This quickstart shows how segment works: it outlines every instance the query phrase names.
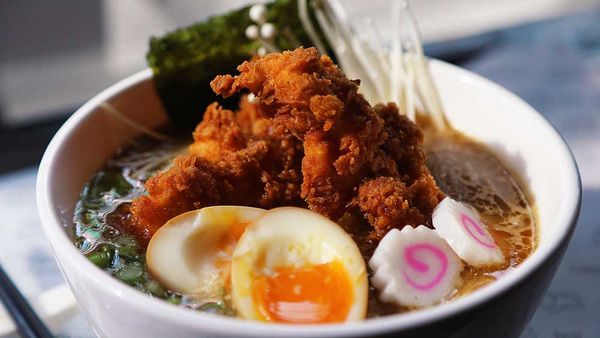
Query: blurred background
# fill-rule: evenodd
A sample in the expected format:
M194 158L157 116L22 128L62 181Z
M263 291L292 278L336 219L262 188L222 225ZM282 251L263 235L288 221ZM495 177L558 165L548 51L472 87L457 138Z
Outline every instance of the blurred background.
M33 297L62 281L39 227L35 207L35 170L45 147L56 130L77 107L104 88L146 66L145 55L149 38L249 2L240 0L217 1L199 0L2 0L0 4L0 190L0 213L5 221L0 236L0 261L27 295ZM600 204L600 38L600 0L411 0L410 4L419 24L428 54L477 72L510 89L530 103L555 125L572 147L582 171L584 187L584 201L581 221L570 250L562 267L542 307L523 337L600 337L597 315L600 311L600 292L594 291L587 297L586 285L600 285L600 231L598 225L599 213L591 206ZM383 1L343 0L349 14L384 18L386 9ZM80 315L59 329L61 337L87 337L93 335ZM578 291L572 286L584 284ZM0 336L3 321L0 315Z
M217 1L195 0L52 0L5 0L0 2L0 123L5 128L15 128L62 116L99 91L120 79L144 67L148 38L248 2L240 0ZM599 0L451 0L413 0L411 5L419 23L425 42L446 41L531 21L562 15L591 7ZM345 0L350 15L357 13L376 17L385 10L375 1ZM378 1L385 6L387 1Z

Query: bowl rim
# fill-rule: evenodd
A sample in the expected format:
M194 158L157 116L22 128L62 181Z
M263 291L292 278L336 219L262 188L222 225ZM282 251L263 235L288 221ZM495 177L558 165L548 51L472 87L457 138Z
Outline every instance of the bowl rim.
M447 303L413 312L380 317L358 322L316 325L268 324L204 313L179 307L159 299L152 298L117 280L94 265L78 251L65 231L62 223L55 210L49 187L57 154L74 129L103 102L141 83L152 79L152 70L147 68L132 75L109 87L89 100L68 119L54 136L46 150L39 167L36 185L37 207L44 231L49 239L58 262L57 250L62 252L61 257L85 272L85 279L90 282L123 299L142 314L152 314L152 318L161 318L167 322L207 333L222 335L277 337L338 337L360 335L370 335L414 328L444 319L465 312L502 295L538 269L568 241L575 227L581 202L581 179L573 154L562 137L551 124L529 105L514 94L495 83L465 69L437 60L430 60L430 67L457 77L462 77L489 87L500 95L521 105L541 128L549 129L559 141L560 151L571 159L565 165L566 173L571 176L568 180L574 182L565 196L568 202L553 220L552 225L561 227L559 233L544 248L538 248L522 263L502 278L473 293Z

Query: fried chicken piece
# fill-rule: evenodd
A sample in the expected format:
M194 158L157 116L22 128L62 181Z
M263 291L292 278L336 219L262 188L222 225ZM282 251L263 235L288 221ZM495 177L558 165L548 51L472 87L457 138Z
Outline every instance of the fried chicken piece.
M376 178L367 180L359 186L357 199L360 210L365 216L374 229L372 236L379 239L381 238L395 225L400 228L407 224L421 224L425 222L427 217L423 215L417 207L411 204L414 194L409 187L397 177L378 177Z
M242 98L239 111L235 113L213 104L208 107L203 119L194 132L194 142L190 147L190 152L205 159L218 168L218 176L230 182L230 186L235 187L231 195L223 198L233 204L254 205L264 207L272 207L283 202L296 203L300 201L299 192L301 176L298 170L303 153L300 141L272 123L270 119L262 117L255 105Z
M235 115L236 122L246 135L251 135L258 138L265 139L269 137L269 128L273 125L272 121L264 116L260 111L258 105L254 100L250 100L249 95L244 95L240 98L239 109Z
M303 142L305 156L302 162L302 172L303 178L301 194L308 204L309 208L333 219L339 218L344 211L347 203L352 199L354 189L369 171L369 164L377 150L384 140L383 123L369 104L357 91L359 81L348 80L328 56L320 56L315 48L299 48L292 52L274 53L250 62L245 62L238 67L240 75L233 77L229 75L217 76L210 84L215 92L227 97L243 89L249 89L259 100L259 109L263 115L273 119L275 125L280 125Z
M221 108L216 102L208 106L204 114L202 122L198 124L193 134L194 142L189 149L190 153L199 156L214 165L222 172L220 176L229 176L236 177L247 176L248 173L259 170L261 161L266 155L268 151L268 146L266 141L247 137L242 130L236 120L233 112L229 110Z
M151 179L147 184L148 196L141 197L132 204L133 219L139 233L146 238L171 217L188 210L218 203L270 208L283 205L306 206L336 221L345 212L362 215L373 226L371 239L380 240L391 228L430 223L431 213L443 196L426 166L422 148L423 136L415 124L399 113L394 104L379 105L374 108L357 92L359 81L349 81L327 56L319 56L314 47L270 55L239 65L240 76L219 76L210 84L216 93L229 96L243 89L250 89L259 103L242 98L239 111L235 113L213 104L208 107L203 119L194 132L194 142L189 148L192 155L178 159L170 170Z
M249 89L259 100L260 112L288 130L302 140L305 156L302 162L302 194L311 209L336 220L347 207L358 209L374 227L373 237L379 239L392 227L401 227L407 224L417 225L429 221L433 209L442 195L425 165L425 156L422 149L423 135L415 124L400 114L396 106L392 104L376 106L374 110L358 92L358 81L349 81L327 56L319 56L315 48L301 49L295 51L269 55L239 66L240 75L233 77L228 75L216 77L210 85L215 92L227 97L243 89Z
M247 97L243 96L240 102L240 109L236 114L236 119L241 128L251 137L267 141L269 151L261 165L262 171L260 175L260 179L263 185L263 191L260 202L262 207L271 207L287 205L306 206L300 195L300 188L302 180L302 176L300 168L302 159L304 155L302 142L279 124L274 123L272 119L264 117L257 104L249 101Z
M176 157L171 168L150 178L145 185L148 194L134 200L131 207L132 218L128 225L129 231L146 244L157 229L173 217L184 212L216 204L242 205L269 208L282 205L304 206L300 193L301 176L300 165L303 155L301 142L281 129L273 126L271 121L257 114L257 107L244 99L240 102L241 110L236 113L222 108L215 103L208 106L202 121L193 132L194 143L189 146L189 155Z
M379 104L374 108L377 113L384 121L386 136L385 142L379 148L372 164L372 169L379 177L367 180L358 187L358 194L350 206L359 210L375 228L371 235L373 239L379 240L392 228L401 228L407 225L417 226L421 224L430 226L431 214L439 202L444 198L444 194L437 186L425 163L425 155L422 149L423 135L416 125L404 115L400 114L395 104Z
M423 135L417 125L410 120L407 116L400 113L397 106L391 102L387 104L379 104L374 107L375 111L384 121L384 127L386 134L386 138L380 149L378 162L386 163L374 168L375 172L383 175L392 176L400 176L403 182L410 184L428 171L425 162L425 154L422 147L423 141ZM391 159L394 164L389 164Z
M336 119L342 112L344 103L340 101L340 95L335 95L336 90L341 93L356 91L358 84L348 80L339 70L327 56L320 57L315 48L300 48L292 52L273 53L251 61L246 61L237 68L241 74L237 76L225 75L218 76L211 82L211 86L215 93L228 97L243 89L248 89L260 99L259 105L263 114L267 117L274 117L279 122L283 123L286 128L300 136L310 131L330 129ZM314 113L311 108L315 108Z
M171 168L150 178L145 185L148 194L139 197L132 202L131 207L132 218L127 227L128 232L134 235L144 243L148 242L156 231L166 223L169 219L182 213L203 207L220 204L221 200L221 195L219 191L219 185L211 167L205 159L191 155L183 155L175 158Z
M288 133L282 128L272 125L268 129L269 152L262 165L261 181L264 185L260 203L264 207L269 208L277 206L291 205L298 206L306 206L305 202L300 196L302 180L301 165L304 154L302 143L296 138Z
M207 107L202 120L198 125L193 134L194 142L189 148L189 152L207 161L214 169L214 173L220 184L220 192L225 203L238 205L259 206L257 202L261 195L262 185L259 178L262 170L262 165L269 151L268 141L248 137L236 121L234 113L229 110L221 108L216 102Z
M191 153L203 158L217 168L217 176L222 182L221 192L225 201L230 204L254 206L266 208L270 208L281 205L303 205L300 195L301 174L299 169L303 154L301 142L283 128L261 114L257 105L248 101L246 96L240 100L240 109L237 113L219 107L216 103L209 106L204 115L203 120L197 127L194 133L194 142L190 147Z
M431 215L434 209L443 197L443 193L438 189L432 175L425 174L408 186L398 177L379 177L367 180L359 186L355 203L374 229L371 235L372 239L380 240L392 228L400 229L407 225L417 226L421 224L430 226Z
M423 171L419 178L413 181L410 188L413 193L413 205L417 206L421 212L423 214L427 216L427 222L429 222L434 209L446 196L442 190L437 185L435 179L428 170ZM433 225L429 223L428 225Z
M338 213L337 209L342 207L344 203L343 199L347 198L347 192L341 191L343 187L340 186L341 177L336 173L333 164L335 155L335 148L327 139L324 132L313 132L307 134L304 139L304 146L305 156L302 161L302 169L303 179L301 196L306 199L311 209L329 217L335 219ZM351 184L347 187L351 188Z

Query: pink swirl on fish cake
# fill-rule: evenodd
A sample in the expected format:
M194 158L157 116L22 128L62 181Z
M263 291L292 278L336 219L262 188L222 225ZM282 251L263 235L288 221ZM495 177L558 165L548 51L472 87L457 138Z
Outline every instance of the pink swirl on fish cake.
M476 241L483 246L492 249L496 249L497 247L493 239L489 233L485 230L480 222L478 222L468 215L464 213L461 216L461 223L470 236Z
M418 252L425 252L425 254L433 254L434 257L440 261L440 270L431 281L423 284L412 279L410 274L405 270L403 271L403 275L408 284L420 291L428 291L439 285L447 273L448 267L448 258L442 250L436 246L428 243L419 243L406 247L404 253L404 257L408 267L412 270L422 274L427 273L431 267L425 263L419 260L416 256Z

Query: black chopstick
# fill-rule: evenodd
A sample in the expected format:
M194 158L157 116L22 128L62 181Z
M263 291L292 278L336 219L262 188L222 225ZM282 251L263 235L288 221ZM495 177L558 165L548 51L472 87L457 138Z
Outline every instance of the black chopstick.
M5 272L0 264L0 299L4 304L7 310L14 322L18 332L22 338L49 338L53 336L48 329L28 303L24 297L16 287L10 278Z

